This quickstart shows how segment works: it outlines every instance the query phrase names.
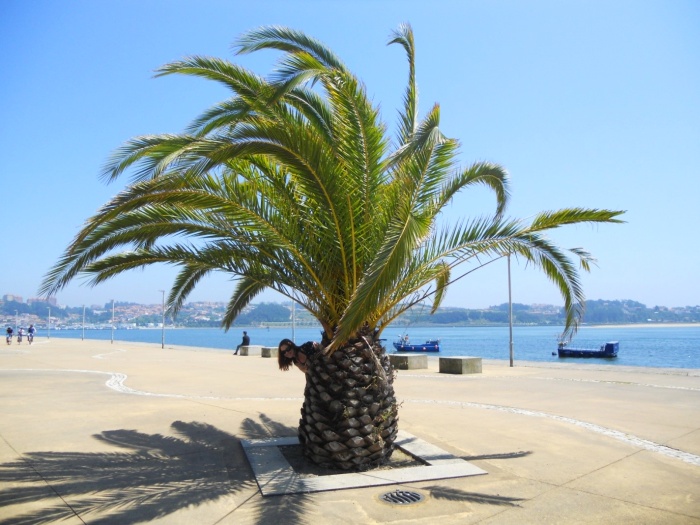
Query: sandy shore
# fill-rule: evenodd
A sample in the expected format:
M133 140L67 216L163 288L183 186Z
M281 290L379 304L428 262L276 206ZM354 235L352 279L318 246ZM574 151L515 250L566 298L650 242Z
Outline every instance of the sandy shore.
M700 371L521 362L511 369L506 362L484 361L483 374L449 375L438 373L438 358L430 359L428 369L399 371L395 385L400 406L401 430L487 473L482 475L264 497L241 445L242 440L295 436L305 379L300 372L279 372L273 359L235 356L218 350L90 340L39 339L33 344L0 348L0 523L60 523L272 524L477 523L492 524L587 523L700 524ZM381 494L398 489L413 491L423 496L423 502L404 507L381 502Z

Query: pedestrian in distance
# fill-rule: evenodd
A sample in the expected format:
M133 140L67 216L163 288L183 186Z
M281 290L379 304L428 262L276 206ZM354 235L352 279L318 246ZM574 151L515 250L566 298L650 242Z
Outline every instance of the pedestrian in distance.
M241 344L238 345L233 355L238 355L238 353L241 347L250 345L250 337L248 336L246 331L243 331L243 335Z
M6 337L6 341L8 345L11 345L12 343L13 330L11 326L8 326L6 332L7 333Z

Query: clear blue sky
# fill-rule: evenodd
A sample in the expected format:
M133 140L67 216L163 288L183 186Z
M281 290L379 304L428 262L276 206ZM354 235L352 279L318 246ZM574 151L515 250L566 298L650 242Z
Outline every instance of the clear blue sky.
M230 46L241 32L263 25L278 24L300 29L328 44L365 83L368 91L381 106L384 120L393 127L406 79L406 65L401 48L386 45L390 32L403 22L411 23L415 32L421 111L440 103L443 133L462 140L462 163L488 159L506 166L512 178L511 216L526 217L542 210L573 206L625 209L627 225L573 228L556 233L555 240L564 247L585 247L597 257L599 266L583 278L588 299L634 299L649 305L682 306L700 304L698 229L700 213L700 4L697 0L437 1L218 1L134 0L92 1L0 0L0 139L2 146L0 173L4 195L1 222L0 292L34 297L42 279L87 218L125 185L126 179L106 186L97 177L109 154L130 137L143 134L182 131L193 117L228 94L212 83L193 78L152 78L157 66L195 53L229 58L265 76L274 68L274 52L236 58ZM168 289L175 271L164 267L126 275L94 288L76 281L57 296L60 303L75 306L121 301L160 303L160 289ZM508 302L506 262L499 262L453 285L444 304L475 308ZM513 261L513 301L523 303L563 304L555 288L533 269ZM491 210L492 197L479 191L462 195L449 213L454 217ZM226 277L211 277L189 299L226 301L233 287Z

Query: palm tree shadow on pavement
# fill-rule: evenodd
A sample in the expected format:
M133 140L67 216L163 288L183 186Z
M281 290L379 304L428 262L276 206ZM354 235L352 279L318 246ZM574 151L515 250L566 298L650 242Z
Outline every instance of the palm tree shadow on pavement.
M425 488L429 491L431 497L438 500L478 503L499 506L507 506L514 507L519 506L518 503L524 499L516 498L481 493L469 492L458 489L436 485Z
M171 425L172 435L151 434L125 429L104 431L92 437L119 450L114 452L31 452L14 461L0 464L0 514L5 525L35 525L53 523L75 517L92 524L116 524L144 522L160 518L189 507L194 507L245 491L258 492L254 476L240 444L240 438L257 439L296 435L296 429L272 420L262 413L257 421L248 418L241 423L240 436L231 434L206 423L174 421ZM274 504L256 504L249 515L258 523L307 523L313 514L310 495L303 494L274 496ZM504 506L517 506L519 499L463 491L444 486L435 485L427 488L432 498ZM26 511L10 508L21 504L32 504L32 510ZM518 457L526 452L498 455L503 458Z
M297 430L272 421L263 414L258 422L248 419L242 423L241 436L233 435L206 423L175 421L171 426L174 435L147 434L134 430L107 430L92 437L123 450L115 452L31 452L14 461L0 464L0 514L3 524L20 525L53 523L76 516L90 524L135 523L157 519L188 507L193 507L247 490L256 488L254 477L239 441L241 437L251 439L294 434ZM284 512L285 522L294 524L305 512L305 499L298 496L288 501L279 501L277 508L262 505L254 511L262 524L278 513ZM31 503L33 509L27 512L13 511L11 506Z
M513 459L517 458L526 457L532 454L532 451L517 451L519 452L501 453L486 454L475 456L462 456L461 459L468 461L484 460L491 459L491 460L498 459Z

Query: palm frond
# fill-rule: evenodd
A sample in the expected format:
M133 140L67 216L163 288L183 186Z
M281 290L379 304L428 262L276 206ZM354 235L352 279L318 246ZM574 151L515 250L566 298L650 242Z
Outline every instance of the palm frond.
M266 26L248 32L242 35L233 46L239 55L266 49L274 49L293 54L301 52L305 52L316 58L328 69L344 70L345 67L342 62L335 54L319 41L308 36L302 32L281 26Z
M619 218L625 211L620 211L579 208L567 208L561 210L541 212L533 219L530 227L531 231L548 230L561 227L567 225L585 223L625 223Z
M446 183L438 199L440 208L450 202L457 193L477 184L484 185L494 192L496 199L495 219L501 218L508 204L510 196L509 183L509 176L505 169L496 164L484 162L473 163L469 168L459 172Z
M406 53L409 69L408 80L406 90L404 94L404 107L403 111L400 115L399 140L400 145L406 144L413 135L416 130L418 121L417 109L418 101L418 95L416 83L415 44L412 30L410 24L401 24L397 30L392 33L392 38L388 44L398 44L402 46Z
M266 288L264 286L250 278L244 277L238 281L237 286L226 308L226 312L222 321L222 326L227 330L230 328L236 318L245 307L260 293Z
M367 327L379 330L417 303L430 301L434 313L452 283L510 253L541 270L562 294L567 316L566 329L573 332L581 318L584 296L578 271L589 271L595 259L581 247L564 251L546 237L547 232L568 225L620 223L622 211L574 208L542 212L529 222L504 217L510 198L508 172L496 163L478 162L466 168L458 168L459 143L440 130L440 106L435 104L422 119L418 117L415 50L412 28L404 23L388 40L403 47L408 64L408 77L399 118L397 143L392 147L378 107L370 100L366 88L327 46L301 32L280 26L263 27L244 34L235 44L238 54L268 49L282 51L278 70L265 78L226 60L197 56L166 64L157 71L157 77L174 74L193 76L224 85L232 94L194 119L183 134L144 135L130 140L115 151L105 165L101 176L110 183L128 174L128 185L90 217L43 280L40 293L51 296L81 275L93 286L124 272L157 264L172 264L179 270L168 296L168 310L176 312L200 281L213 272L225 272L235 283L223 324L227 329L246 306L265 289L272 289L303 306L317 318L335 349ZM455 224L447 223L441 213L456 195L478 184L486 187L497 199L493 215L461 219Z
M265 80L244 68L225 60L210 57L194 56L183 60L172 62L161 67L157 71L156 76L160 77L175 74L181 74L195 76L214 81L222 84L238 96L241 97L253 106L263 108L266 101L274 92Z

